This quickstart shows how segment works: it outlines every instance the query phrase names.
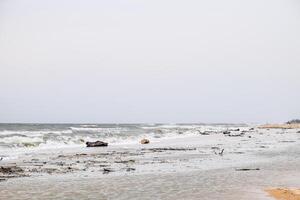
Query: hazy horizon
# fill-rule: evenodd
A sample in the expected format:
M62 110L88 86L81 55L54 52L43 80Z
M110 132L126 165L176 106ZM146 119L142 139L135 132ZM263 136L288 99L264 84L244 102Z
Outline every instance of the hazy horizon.
M237 1L173 1L169 0L157 1L76 1L1 0L0 5L0 122L5 123L193 123L262 123L283 122L300 117L300 2L295 0Z

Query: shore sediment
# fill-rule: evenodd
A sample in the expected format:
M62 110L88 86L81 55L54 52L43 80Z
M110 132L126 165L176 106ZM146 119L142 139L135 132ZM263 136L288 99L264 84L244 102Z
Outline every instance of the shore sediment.
M266 191L273 197L278 200L300 200L300 189L290 189L280 188L276 188L274 189L267 189Z

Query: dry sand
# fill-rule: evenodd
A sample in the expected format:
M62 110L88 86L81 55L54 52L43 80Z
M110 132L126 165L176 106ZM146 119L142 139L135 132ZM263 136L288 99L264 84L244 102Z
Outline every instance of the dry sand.
M266 190L270 195L276 199L281 200L300 200L300 189L289 189L277 188L275 189L270 189Z
M266 129L273 129L271 128L278 129L298 129L300 128L300 124L267 124L263 125L257 127L259 128Z

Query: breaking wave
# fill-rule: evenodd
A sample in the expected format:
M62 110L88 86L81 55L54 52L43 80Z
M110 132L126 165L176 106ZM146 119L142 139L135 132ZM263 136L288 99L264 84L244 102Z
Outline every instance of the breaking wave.
M146 137L152 141L157 141L169 138L174 138L190 136L199 134L199 132L208 131L212 133L218 133L229 128L229 126L213 125L202 125L196 124L192 125L162 124L158 125L156 124L112 125L83 124L77 125L50 124L45 125L41 124L37 125L10 125L0 124L0 149L3 148L9 149L10 148L53 148L71 146L84 146L86 141L93 141L100 140L105 141L112 145L116 144L131 144L138 143L139 140Z

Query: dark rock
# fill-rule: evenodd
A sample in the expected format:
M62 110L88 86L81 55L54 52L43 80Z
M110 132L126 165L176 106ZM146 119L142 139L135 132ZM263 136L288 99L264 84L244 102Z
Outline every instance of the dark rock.
M149 144L151 142L147 139L143 139L139 142L142 144Z
M226 135L230 134L232 132L228 131L224 131L223 134Z
M111 172L113 172L113 170L109 168L103 168L103 174L107 174Z
M108 143L100 141L95 141L97 142L86 142L87 147L101 147L108 146Z
M223 148L222 150L218 152L214 151L215 154L218 155L223 156L224 150Z

